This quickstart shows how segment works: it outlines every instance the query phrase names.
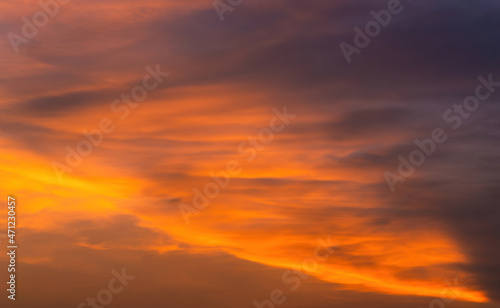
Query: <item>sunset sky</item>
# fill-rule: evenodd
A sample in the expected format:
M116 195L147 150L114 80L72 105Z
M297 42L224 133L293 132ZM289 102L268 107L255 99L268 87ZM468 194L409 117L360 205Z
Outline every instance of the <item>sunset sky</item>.
M104 307L249 308L275 308L433 308L437 307L470 308L492 308L500 306L500 105L500 4L493 0L400 0L399 9L364 48L356 45L356 26L364 33L366 24L375 20L372 11L388 10L388 3L398 0L252 0L234 1L192 0L188 1L76 0L64 1L41 0L52 13L40 28L33 24L33 16L44 10L36 0L0 1L0 121L1 229L7 228L7 195L17 197L17 301L8 300L6 291L1 292L0 307L47 308L78 307L107 287L115 269L136 277ZM436 140L439 130L447 137L443 142L431 141L435 148L409 176L402 174L418 147L416 140ZM0 282L6 285L8 256L0 254ZM473 111L457 108L465 101L483 97ZM341 48L343 41L357 50L348 60ZM283 291L280 305L269 301L275 289ZM0 234L0 245L5 252L6 237ZM316 260L312 267L305 260Z

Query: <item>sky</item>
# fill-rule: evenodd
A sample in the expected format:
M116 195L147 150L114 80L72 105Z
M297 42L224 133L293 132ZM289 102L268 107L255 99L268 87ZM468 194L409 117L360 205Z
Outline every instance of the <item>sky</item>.
M397 308L423 307L492 308L500 304L500 209L500 121L500 60L499 3L492 0L394 0L184 1L78 0L0 1L0 192L3 203L0 220L7 229L7 195L16 197L17 279L16 301L8 300L6 290L0 298L1 307L91 307L88 297L102 307L178 307ZM7 281L7 254L0 254L1 277ZM0 235L0 246L6 246L6 235Z

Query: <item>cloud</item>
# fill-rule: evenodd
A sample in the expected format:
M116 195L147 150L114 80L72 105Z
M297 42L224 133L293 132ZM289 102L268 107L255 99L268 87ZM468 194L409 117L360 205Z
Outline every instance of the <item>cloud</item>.
M443 279L461 278L467 288L461 299L475 301L500 301L498 257L498 195L499 137L497 95L484 104L456 131L447 130L449 138L394 194L389 191L382 172L397 169L399 155L408 155L414 148L414 138L428 138L435 127L444 127L442 112L474 91L478 75L498 75L498 5L493 1L453 1L405 3L405 10L348 66L338 46L340 42L353 40L353 28L370 21L370 11L385 8L387 1L311 2L300 0L282 2L246 1L221 24L210 2L198 0L189 2L155 1L140 4L130 1L71 3L16 56L6 42L0 43L5 59L2 72L0 168L6 175L2 194L16 193L23 199L25 296L22 304L31 307L77 305L81 299L98 291L109 278L109 271L124 264L138 275L138 285L116 302L119 307L166 304L173 306L251 306L254 299L263 299L282 284L280 277L284 269L296 267L314 250L316 237L330 235L341 245L338 253L318 270L299 293L290 294L289 307L398 307L426 305L443 291ZM145 66L158 64L172 72L167 84L153 93L79 166L59 184L50 163L65 160L65 148L82 140L82 129L93 129L102 117L114 117L108 105L142 79ZM229 160L245 161L237 146L269 125L273 109L285 106L298 117L249 163L211 203L186 227L177 205L193 201L193 188L202 189ZM3 4L1 33L20 30L22 16L31 16L37 8L26 1L18 8ZM38 296L56 290L66 296L36 303ZM456 307L488 307L488 304L457 302Z

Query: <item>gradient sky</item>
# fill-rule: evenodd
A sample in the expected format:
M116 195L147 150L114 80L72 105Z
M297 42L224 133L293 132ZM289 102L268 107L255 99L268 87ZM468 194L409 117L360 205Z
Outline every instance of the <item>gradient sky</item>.
M283 289L288 300L278 307L299 308L428 307L456 278L460 287L458 299L445 307L468 308L493 308L500 302L500 211L497 203L500 197L500 106L496 92L454 131L443 120L443 112L473 93L480 75L500 81L500 5L492 0L401 1L405 9L348 64L338 45L343 41L353 44L354 30L373 19L369 11L385 9L388 1L374 0L300 0L278 1L246 0L220 20L210 0L173 1L71 0L16 53L7 38L9 32L20 34L24 15L29 19L41 8L34 0L1 1L0 8L0 154L1 196L14 195L18 198L18 307L74 307L106 286L114 270L124 268L137 278L113 300L109 307L255 307L251 302L267 300L272 289ZM399 154L406 157L415 149L414 138L425 139L438 127L446 128L449 139L392 193L383 174L397 171ZM84 137L81 131L95 129L103 118L112 119L117 128L60 182L52 167L54 160L64 164L67 146L75 147ZM209 173L222 171L233 160L241 163L242 171L186 225L178 206L192 205L193 191L212 181ZM113 101L142 83L148 65L171 74L122 120L110 107ZM275 108L297 115L250 163L239 151L240 144L269 125ZM318 239L330 236L336 251L293 291L280 278L288 269L300 269L303 259L312 256ZM2 294L1 306L13 304ZM8 259L2 253L0 260L3 269ZM6 222L6 210L0 212L1 222Z

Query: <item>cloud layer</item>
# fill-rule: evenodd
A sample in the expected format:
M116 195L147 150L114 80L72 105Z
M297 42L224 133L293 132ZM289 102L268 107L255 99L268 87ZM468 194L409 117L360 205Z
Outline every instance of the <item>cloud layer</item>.
M3 178L2 195L13 194L19 198L19 238L22 243L20 283L25 285L19 295L22 307L73 307L105 286L113 270L124 266L138 278L123 294L117 295L113 305L124 307L149 306L252 306L253 300L265 300L273 289L284 288L280 277L285 270L300 268L302 260L313 255L317 238L330 236L338 247L334 255L313 271L298 292L287 292L287 307L417 307L440 297L448 282L457 278L463 287L454 307L489 307L500 300L498 211L500 154L497 92L484 102L455 131L442 119L445 111L474 93L480 75L500 81L499 62L498 4L493 1L403 1L404 10L348 65L338 44L353 41L355 27L362 27L373 18L369 11L387 8L387 1L244 1L220 21L210 1L173 2L91 1L81 3L74 0L66 3L39 33L15 53L6 35L11 32L21 34L22 16L30 18L41 8L34 2L0 3L1 66L0 81L0 168ZM444 128L449 138L392 193L384 177L385 171L397 172L400 155L407 158L416 147L413 140L430 138L434 128ZM53 161L66 164L67 146L76 149L86 130L97 129L102 118L112 119L116 128L60 182L53 170ZM188 225L178 207L192 204L196 191L214 180L210 173L224 171L229 161L238 161L242 169L201 212L190 216ZM122 120L111 104L142 82L147 67L159 66L170 75ZM297 116L248 162L248 152L238 147L270 125L275 109L286 109Z

